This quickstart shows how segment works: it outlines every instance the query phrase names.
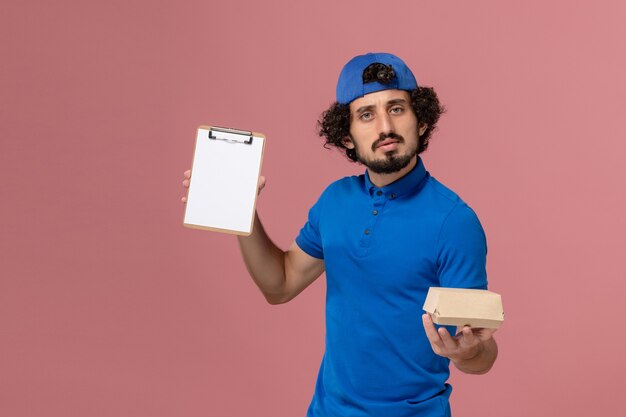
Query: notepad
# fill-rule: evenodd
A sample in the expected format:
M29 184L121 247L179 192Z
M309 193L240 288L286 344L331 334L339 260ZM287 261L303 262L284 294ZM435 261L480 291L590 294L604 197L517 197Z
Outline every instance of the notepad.
M241 235L250 235L252 232L258 185L262 162L265 140L264 135L254 132L235 129L206 126L200 126L197 131L196 144L194 154L188 195L183 224L187 227Z

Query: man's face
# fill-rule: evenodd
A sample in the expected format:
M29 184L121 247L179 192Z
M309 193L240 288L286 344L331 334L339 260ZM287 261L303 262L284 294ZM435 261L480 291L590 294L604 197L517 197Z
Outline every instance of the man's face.
M417 119L411 105L410 94L405 90L382 90L357 99L350 103L350 111L351 115L350 132L351 138L346 138L344 145L350 149L355 149L358 160L375 173L384 174L396 172L407 166L417 155L419 136L427 129L425 125L418 127Z

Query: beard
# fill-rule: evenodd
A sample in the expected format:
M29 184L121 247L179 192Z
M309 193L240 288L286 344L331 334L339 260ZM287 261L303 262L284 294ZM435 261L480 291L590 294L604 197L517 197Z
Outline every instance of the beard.
M408 166L411 161L417 154L417 145L403 154L399 154L398 150L387 151L382 158L376 159L362 155L354 140L355 149L357 160L373 172L379 174L388 174L397 172ZM372 152L374 152L380 143L389 138L396 139L402 145L405 141L401 135L399 135L392 132L386 135L381 134L377 140L372 144Z

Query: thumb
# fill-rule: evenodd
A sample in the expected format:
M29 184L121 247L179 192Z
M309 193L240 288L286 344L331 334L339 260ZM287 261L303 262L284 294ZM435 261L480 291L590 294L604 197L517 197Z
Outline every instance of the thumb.
M259 178L258 185L258 192L260 195L261 190L265 187L266 183L266 179L264 176L260 176Z

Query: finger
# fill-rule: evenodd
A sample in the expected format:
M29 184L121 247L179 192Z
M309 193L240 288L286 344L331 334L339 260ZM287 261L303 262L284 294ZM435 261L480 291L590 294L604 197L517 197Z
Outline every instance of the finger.
M453 338L450 334L445 327L441 327L438 329L438 333L444 345L447 350L452 351L458 348L458 341Z
M191 170L188 170L184 172L184 177L188 179L191 177Z
M186 180L183 180L182 184L185 188L189 188L190 182L190 180L188 179L184 179Z
M260 176L259 178L257 191L257 195L260 195L262 189L265 187L266 183L266 179L264 176Z
M476 342L476 338L474 334L473 329L469 326L464 326L462 330L462 336L459 341L460 341L461 345L466 346L473 346Z
M181 199L182 203L186 203L187 201L187 197L182 197Z
M429 314L423 314L422 316L423 322L423 326L425 330L428 339L432 346L443 350L445 347L441 338L439 334L435 328L433 321Z
M482 328L474 328L473 330L472 328L475 337L482 341L485 341L492 338L493 337L493 333L495 333L496 329Z

